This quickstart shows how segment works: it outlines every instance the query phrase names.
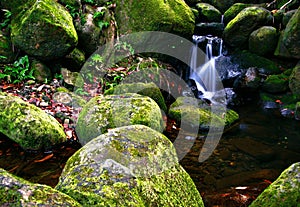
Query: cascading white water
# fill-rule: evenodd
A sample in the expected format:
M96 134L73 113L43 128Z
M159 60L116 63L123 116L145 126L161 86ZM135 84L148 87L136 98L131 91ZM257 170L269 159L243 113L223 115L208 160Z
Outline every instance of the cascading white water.
M189 79L194 80L197 88L197 90L201 92L201 98L211 99L214 95L215 92L219 90L217 83L218 77L219 79L215 66L215 59L220 56L222 55L222 41L220 38L209 36L193 36L193 39L195 43L191 51L191 58L190 67L191 67ZM207 40L206 48L206 52L205 63L199 66L197 65L198 53L197 55L198 45L199 43L204 41ZM220 47L218 56L213 56L213 41L219 41L219 47Z

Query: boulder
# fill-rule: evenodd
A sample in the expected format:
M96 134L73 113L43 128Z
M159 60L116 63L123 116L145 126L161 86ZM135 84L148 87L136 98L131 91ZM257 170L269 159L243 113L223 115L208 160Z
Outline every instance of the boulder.
M29 8L20 12L18 16L12 20L12 26L11 37L14 45L28 54L43 60L49 60L63 57L71 51L76 46L78 39L77 34L74 27L72 18L66 9L61 5L55 1L49 0L45 0L43 1L37 1Z
M163 129L163 124L162 115L159 106L155 102L155 101L148 97L133 93L125 93L127 94L116 95L98 96L91 99L83 108L79 115L77 124L76 129L77 134L81 143L84 144L101 134L106 133L108 129L123 126L137 124L142 124L150 127L156 130L161 132Z
M0 32L0 63L12 63L14 61L15 55L13 51L11 42L9 37L7 37L1 30Z
M266 207L287 206L299 206L300 194L299 190L300 186L300 176L299 178L300 170L300 162L293 164L281 173L281 175L269 186L250 204L250 207Z
M152 98L165 113L167 111L167 107L162 94L160 90L153 82L149 83L136 82L138 83L124 84L120 84L105 91L105 95L113 94L117 95L118 94L131 93L135 93Z
M67 195L56 190L48 186L39 184L34 184L15 176L0 168L0 200L1 206L38 206L45 207L49 206L54 207L64 206L73 207L80 207L81 205L76 201Z
M249 4L241 3L234 3L236 4L232 5L229 9L225 11L224 16L224 24L227 24L233 19L244 9L253 5Z
M271 12L263 8L259 7L250 7L243 9L237 16L228 23L224 30L223 37L226 44L233 48L247 48L248 46L248 38L251 33L252 32L259 27L267 24L272 21L273 18Z
M33 75L36 81L39 82L44 83L46 81L50 81L52 77L52 74L50 68L42 62L38 60L34 59L36 60L32 60L30 64L30 70L33 70Z
M66 67L72 71L80 71L85 62L85 54L80 49L76 48L73 50L67 55L63 58L62 64L65 68Z
M118 128L112 129L89 142L75 153L67 162L56 187L55 188L71 196L84 206L120 206L118 207L135 206L204 206L201 197L190 177L178 163L177 155L172 143L162 134L148 127L141 125L132 125Z
M298 63L294 68L291 75L290 74L289 81L289 87L293 94L296 95L300 96L300 62L298 62Z
M252 52L258 55L263 56L273 55L274 52L276 48L278 40L278 34L276 28L269 26L264 26L254 31L250 34L249 41L249 48L250 52Z
M292 10L290 11L289 11L283 14L282 20L282 24L283 28L287 28L286 27L289 21L296 12L298 10Z
M205 3L199 3L197 4L196 5L196 9L198 10L199 14L199 18L200 22L221 22L221 17L222 15L220 11L218 10L213 6L209 4Z
M2 133L20 145L22 148L30 150L36 150L44 148L48 148L55 144L57 144L66 141L66 136L63 129L62 125L53 117L45 113L44 111L37 107L24 101L18 97L12 96L5 93L0 93L0 132Z
M282 32L278 42L278 44L274 54L277 56L283 57L290 58L300 59L300 7L299 7L296 12L291 18L288 23L284 31Z
M115 12L116 16L116 20L118 25L120 34L127 34L142 31L156 31L167 32L179 35L188 38L192 36L194 30L194 26L195 22L193 13L187 4L182 0L164 1L166 0L145 0L133 1L117 0L116 3L117 7Z
M185 121L185 125L191 128L198 128L202 130L207 130L211 127L217 127L228 126L234 123L239 117L237 113L232 110L227 110L226 113L219 116L211 112L211 108L201 101L197 99L190 97L178 97L175 102L171 104L169 111L170 118L174 119L179 122ZM212 120L214 121L212 124Z
M289 70L284 73L277 75L272 75L268 76L266 80L263 82L262 89L267 92L272 93L281 93L286 92L289 88L289 76L291 71Z
M259 72L262 74L268 75L273 74L278 74L281 72L277 64L274 62L268 59L257 55L246 50L242 50L244 51L239 51L233 54L231 58L232 63L237 64L240 66L238 67L245 68L254 67L258 68Z

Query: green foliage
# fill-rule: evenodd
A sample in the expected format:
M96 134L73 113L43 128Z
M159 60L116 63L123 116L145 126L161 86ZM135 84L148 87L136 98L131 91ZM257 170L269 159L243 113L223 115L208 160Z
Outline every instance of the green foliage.
M104 20L103 18L104 18L105 11L99 11L95 12L93 16L93 20L98 27L102 30L103 28L107 28L110 24L109 22Z
M0 26L0 30L4 29L5 28L9 25L11 21L11 17L12 15L11 11L4 9L1 10L4 12L2 23L1 21Z
M95 0L82 0L82 3L85 3L94 5L95 4Z
M18 83L28 79L35 79L33 75L34 70L30 70L30 66L28 56L26 55L22 57L21 57L17 60L11 65L6 65L0 75L0 79L4 79L6 78L8 82Z
M78 9L70 5L66 5L65 7L69 12L73 19L79 17L80 15L80 13Z
M119 51L125 51L123 50L128 51L130 51L128 52L132 55L135 53L134 48L131 46L132 45L124 41L120 41L116 43L115 48L115 49Z

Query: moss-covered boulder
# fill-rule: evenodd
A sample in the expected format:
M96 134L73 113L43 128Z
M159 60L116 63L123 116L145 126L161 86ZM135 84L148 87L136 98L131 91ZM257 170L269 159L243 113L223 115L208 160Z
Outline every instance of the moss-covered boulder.
M134 1L120 0L116 0L116 20L119 28L120 34L127 34L135 32L144 31L155 31L168 32L183 36L183 37L190 38L193 33L194 29L194 14L186 3L182 0L144 0Z
M298 63L294 68L289 78L289 87L293 94L298 95L300 96L300 62L298 62Z
M154 100L148 97L133 93L127 93L127 94L100 96L92 98L83 108L79 115L77 124L76 129L77 134L81 143L84 144L101 134L106 133L108 129L117 127L130 125L137 124L142 124L150 127L156 130L161 132L163 129L163 124L162 115L159 107Z
M0 63L10 63L14 61L15 56L13 51L11 42L9 37L5 35L1 30L0 32Z
M74 27L72 18L66 9L61 5L55 1L51 0L44 0L42 1L37 1L29 8L20 12L18 16L12 20L12 26L11 37L14 45L28 54L44 60L49 60L62 57L69 53L76 45L78 40L77 34Z
M52 76L51 69L44 63L43 62L36 59L35 59L31 61L30 66L30 70L33 70L33 75L36 81L39 82L43 82L51 80Z
M85 53L79 49L77 48L73 49L68 55L65 56L62 62L62 65L72 71L80 71L85 62Z
M299 178L300 172L300 164L299 162L290 166L290 167L283 171L281 175L268 187L251 203L250 207L276 207L299 206L300 194L300 176Z
M33 105L28 103L17 97L9 95L5 93L0 93L0 132L2 133L20 145L23 149L37 150L43 148L47 148L59 143L66 141L66 136L63 129L62 125L53 117L47 114L39 108Z
M199 3L197 4L196 5L196 9L198 10L199 14L199 18L200 22L221 22L221 17L222 15L220 11L211 5L206 3Z
M179 164L175 150L171 142L162 134L150 128L143 125L132 125L113 129L92 140L74 154L67 162L56 187L59 190L69 195L85 206L111 206L125 207L130 206L134 207L151 206L204 206L199 193L190 177Z
M73 199L67 195L56 190L46 185L34 184L15 176L0 168L0 206L36 206L47 207L45 206L57 207L62 206L77 207L82 206Z
M250 7L243 9L237 16L228 23L224 30L223 36L225 43L231 47L236 48L247 48L248 46L248 38L251 33L252 32L259 27L265 25L273 19L271 12L263 8L259 7Z
M228 23L238 15L238 13L239 13L244 9L253 5L249 4L241 3L234 3L236 4L232 5L229 9L225 11L224 16L224 23L226 24Z
M281 33L275 53L275 55L283 57L300 59L300 6L295 13L291 18L288 23L284 31Z
M286 92L289 88L289 75L291 74L291 70L288 70L281 74L277 75L272 75L268 76L266 80L263 82L262 89L267 92L272 93L279 93Z
M278 34L276 28L269 26L264 26L254 31L250 34L249 41L249 50L254 53L261 56L273 55L274 52L276 48L278 40Z
M240 117L237 113L232 110L224 110L224 114L219 115L212 113L211 108L201 101L197 99L189 97L178 97L174 103L170 107L169 112L169 116L179 122L183 120L185 121L185 125L189 127L193 128L197 127L202 130L207 130L211 127L217 127L228 126L234 123Z
M241 68L245 68L254 67L258 68L258 69L260 73L268 75L273 74L279 74L281 71L276 63L264 57L259 56L246 50L242 50L244 51L239 51L233 54L231 59L233 63L238 64Z
M153 99L164 112L168 111L167 110L167 107L162 94L159 88L153 83L147 83L137 82L139 83L126 84L122 84L118 85L115 87L113 87L105 92L105 95L115 94L134 93L141 94L139 95L147 96Z

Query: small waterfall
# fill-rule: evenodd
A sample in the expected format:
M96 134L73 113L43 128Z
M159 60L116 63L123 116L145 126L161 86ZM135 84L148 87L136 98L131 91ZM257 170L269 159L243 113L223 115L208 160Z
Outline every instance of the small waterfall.
M211 35L205 36L198 36L194 35L193 38L194 44L191 51L190 72L189 79L194 80L197 88L200 94L200 98L212 99L214 95L220 88L217 83L219 78L215 67L215 59L222 55L222 47L223 43L221 39L217 37L209 36ZM206 48L206 52L205 63L199 66L197 65L198 59L198 44L207 40ZM219 46L218 55L216 56L213 55L213 46L216 42Z

